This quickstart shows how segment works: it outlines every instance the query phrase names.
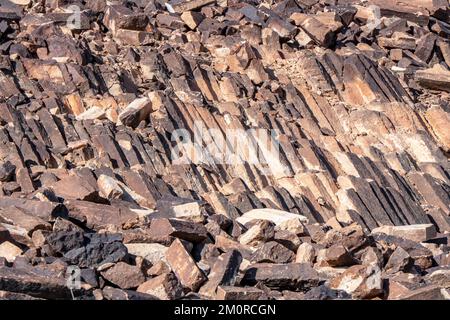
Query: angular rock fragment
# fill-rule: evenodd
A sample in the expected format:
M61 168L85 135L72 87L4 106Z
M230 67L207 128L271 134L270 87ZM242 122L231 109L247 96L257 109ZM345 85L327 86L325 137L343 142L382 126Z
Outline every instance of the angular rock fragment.
M99 228L108 224L117 225L121 225L129 221L137 218L137 214L129 209L101 204L94 203L86 201L70 200L64 202L68 211L68 215L72 218L81 222L86 223L86 226L90 228Z
M148 17L144 14L136 14L131 10L125 6L117 5L108 5L103 20L104 23L112 32L114 35L119 29L136 30L144 30L148 23Z
M349 268L340 275L339 275L330 281L330 287L333 289L342 290L352 295L353 298L366 299L377 297L383 293L383 282L381 276L381 271L378 266L374 265L370 266L357 265Z
M257 263L269 262L272 263L289 263L294 259L295 255L293 252L282 245L274 241L269 242L265 243L258 248L254 253L251 259L252 262Z
M398 272L407 270L411 266L413 261L409 255L403 248L399 247L395 249L395 250L391 255L385 266L385 268L386 272L391 273L396 273Z
M450 120L450 113L445 111L441 107L433 106L426 111L425 116L426 120L430 125L433 132L437 137L443 148L446 152L450 151L450 133L446 129L447 125Z
M181 18L186 24L190 29L195 30L198 25L203 21L204 17L202 13L191 11L186 11L181 14Z
M240 253L236 250L232 250L232 251L225 253L218 257L211 270L208 276L208 281L200 288L199 294L204 296L208 298L214 298L218 293L217 291L219 286L235 286L237 279L237 275L242 261L242 257Z
M164 262L162 261L158 261L160 262L155 263L151 268L146 271L146 274L149 276L158 276L165 273L170 273L170 269L168 265Z
M12 206L11 207L0 209L0 222L7 223L22 228L26 230L27 234L31 236L34 231L39 230L51 230L51 225L44 220L36 216L31 215L20 209L16 207Z
M172 6L171 6L175 12L181 13L182 12L194 10L202 7L212 3L216 2L216 0L194 0L190 1L182 1Z
M275 234L274 229L274 225L271 221L265 220L259 220L253 225L243 234L240 236L239 241L241 244L246 245L257 246L259 243L267 241L272 239Z
M246 224L246 223L256 219L263 220L268 220L272 222L279 228L285 230L289 230L297 234L304 232L302 222L307 223L307 218L301 215L291 213L279 210L271 209L255 209L247 212L236 220L242 224Z
M8 262L13 263L16 258L16 257L21 255L22 253L22 249L21 249L12 243L8 241L5 241L0 244L0 257L1 257L5 258Z
M83 267L99 266L106 263L112 263L122 261L127 254L127 249L121 242L121 236L110 234L95 234L88 233L84 234L78 231L70 231L72 232L63 231L59 232L50 234L47 241L53 250L63 255L64 257L69 263Z
M181 298L183 295L183 289L177 279L173 273L165 273L155 277L143 283L138 287L137 292L148 294L156 297L161 300L172 300Z
M334 45L336 37L335 33L326 25L321 22L315 18L301 13L295 13L289 18L294 21L296 25L300 26L315 42L320 45L328 48Z
M425 277L425 281L432 284L440 286L444 288L447 288L450 284L450 270L446 269L441 269L443 270L436 270L432 272L431 272Z
M267 299L267 295L263 290L253 287L244 287L222 286L217 287L216 300L263 300Z
M145 280L145 277L139 267L130 265L123 262L119 262L106 270L101 272L102 277L103 277L108 281L112 283L122 289L129 289L136 288L142 284Z
M333 267L338 267L347 266L353 264L353 258L345 248L341 245L336 244L325 250L324 257L323 255L323 260L329 265Z
M444 68L438 64L436 64L431 68L423 70L418 70L415 74L415 78L418 83L422 86L429 89L436 90L440 90L450 92L450 71Z
M313 246L309 243L305 242L300 245L297 251L295 261L297 263L314 263L314 262L316 258L316 252Z
M381 47L390 48L399 48L405 50L415 50L416 48L416 42L415 38L408 35L404 33L398 32L394 32L390 38L383 37L379 37L378 39L378 43Z
M253 284L260 282L268 287L275 289L286 289L298 291L306 290L318 285L320 281L318 273L307 263L299 263L277 264L264 263L260 264L251 265L246 271L243 279L246 283Z
M140 122L147 119L149 115L152 110L152 104L149 98L145 97L134 100L132 103L130 103L118 116L118 120L119 118L121 124L134 128L138 126Z
M102 196L109 200L117 199L121 199L123 197L124 193L124 192L119 183L114 179L106 175L100 175L100 176L97 180L97 185L98 183L99 190Z
M39 274L39 272L28 271L16 268L0 267L0 290L2 290L29 295L33 297L48 299L72 299L71 291L67 285L66 279L62 277L49 276L44 274ZM77 289L73 290L73 294L79 297L84 295L88 296L90 289L83 285L82 285L81 289Z
M142 293L136 291L128 290L122 290L120 289L107 286L102 291L102 296L107 300L158 300L158 298L154 296L148 294Z
M13 178L16 168L10 161L5 161L7 162L0 162L0 182L7 182L11 180Z
M142 257L147 260L153 265L157 264L158 262L165 261L165 257L168 247L157 243L127 243L125 245L127 249L129 254Z
M98 191L94 188L85 180L78 176L68 176L59 181L55 183L50 187L55 191L56 195L64 199L70 199L90 201L94 201L98 199Z
M0 291L0 300L10 300L8 301L15 300L42 300L39 298L35 298L29 295L20 293L16 293L7 291Z
M157 205L158 212L153 215L156 217L175 218L177 219L186 220L198 223L204 222L205 218L201 205L196 201L180 201L183 203L177 203L171 204L160 200Z
M384 233L384 234L396 236L412 240L418 242L423 242L432 238L436 237L436 230L433 224L424 224L422 225L395 226L385 226L377 228L372 230L372 233Z
M380 233L374 235L375 240L380 246L384 251L391 250L392 246L397 246L402 248L407 251L410 256L414 261L414 265L418 268L424 270L431 267L433 263L432 260L432 252L428 249L421 245L416 242L410 240L392 236L388 236Z
M159 242L164 243L170 242L170 238L177 238L192 242L201 242L207 238L207 232L206 228L202 225L191 222L174 219L152 219L150 227L148 230L149 235L154 239Z
M0 3L0 299L93 299L97 300L250 299L318 300L365 299L448 299L448 236L450 224L448 157L450 149L449 122L450 11L447 0L375 0L217 1L213 0L133 1L51 1L9 0ZM82 289L70 290L64 284L74 267L79 267Z
M48 202L33 200L15 198L7 197L0 197L0 208L5 208L16 207L33 216L40 218L45 221L52 221L58 217L58 216L63 217L67 216L67 212L61 204L57 203Z
M286 230L279 230L275 233L274 240L290 250L294 252L296 252L301 243L301 241L299 237L294 233L290 231Z
M448 300L448 296L445 292L445 291L446 290L439 286L427 286L414 290L412 290L409 292L400 297L399 296L399 300Z

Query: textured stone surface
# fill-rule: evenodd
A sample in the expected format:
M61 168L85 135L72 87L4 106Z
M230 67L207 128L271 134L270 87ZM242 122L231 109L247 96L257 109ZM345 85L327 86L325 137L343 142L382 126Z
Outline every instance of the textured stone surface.
M183 244L180 240L176 239L169 248L166 253L166 259L169 265L183 286L188 288L193 291L196 291L207 279L203 272L199 268Z
M436 237L436 228L431 224L425 224L421 225L397 226L390 226L392 227L385 226L377 228L372 230L373 233L384 233L384 234L396 236L412 240L418 242L423 242L432 238Z
M278 289L305 290L318 285L320 281L317 272L308 264L304 263L274 264L265 263L261 264L256 264L251 266L247 269L243 280L250 283L260 282L271 288Z
M450 224L449 136L450 10L447 0L421 1L374 0L220 1L209 0L143 1L46 1L14 0L0 4L0 250L0 299L72 298L63 281L79 267L83 289L76 292L80 299L115 300L182 299L400 299L449 298L446 269L450 262L448 243ZM73 22L73 4L81 9Z
M130 265L122 262L120 262L109 268L100 274L107 280L122 289L129 289L136 288L144 282L145 280L144 274L142 272L139 267Z
M142 293L149 294L158 298L162 300L168 300L177 299L183 296L183 289L177 278L171 273L164 273L153 278L143 283L138 287L137 291Z
M330 281L330 288L335 289L342 290L352 295L353 298L368 299L379 296L383 291L383 282L381 276L381 271L377 265L368 266L358 265L349 268L344 272Z

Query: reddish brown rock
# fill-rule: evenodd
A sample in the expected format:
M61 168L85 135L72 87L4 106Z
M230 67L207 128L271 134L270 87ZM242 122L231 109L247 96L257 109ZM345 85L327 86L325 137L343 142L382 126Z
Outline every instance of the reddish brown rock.
M412 290L409 292L399 297L399 300L448 300L448 293L445 293L445 289L439 286L425 286L425 287L414 290Z
M153 278L143 283L139 286L137 290L138 292L148 294L156 297L162 300L169 300L178 299L183 296L183 290L177 278L171 273L164 273Z
M14 206L33 216L35 216L45 221L53 221L56 217L61 216L65 216L65 212L64 207L57 203L48 202L33 200L15 198L7 197L0 197L0 208L9 208Z
M259 220L253 225L244 233L239 237L239 242L244 245L256 246L261 243L272 239L275 235L274 228L274 224L267 220Z
M306 290L312 287L317 286L320 281L318 274L309 264L303 263L275 264L264 263L252 265L247 269L243 280L247 283L251 284L255 284L256 282L260 282L271 288L277 289Z
M333 289L342 290L352 295L353 298L368 299L380 296L383 292L383 284L381 276L381 271L378 266L374 265L370 266L356 265L351 267L330 281L330 287Z
M436 90L440 90L450 92L449 86L450 82L450 71L442 67L438 63L434 67L424 70L418 70L415 75L417 82L422 86L426 88Z
M257 263L269 262L274 263L286 263L290 262L294 260L295 256L294 252L293 252L282 245L274 241L270 241L261 245L254 253L251 259L252 262Z
M4 162L0 162L0 182L7 182L13 179L16 168L10 161L6 161Z
M325 255L324 253L323 259L327 264L333 267L339 267L348 266L354 263L353 257L351 255L342 245L336 244L325 250Z
M45 1L13 0L0 5L0 238L0 299L65 298L108 300L194 299L355 299L448 298L448 235L450 208L448 204L449 101L450 26L448 0L376 0L216 1L212 0L140 1ZM73 266L81 268L82 290L68 291L63 284ZM72 3L80 8L79 20L74 13Z
M16 258L22 254L22 249L12 243L8 241L5 241L0 244L0 257L1 257L5 258L8 262L13 263Z
M152 110L152 104L149 98L145 97L141 98L135 100L131 103L120 113L118 117L121 123L127 126L133 127L133 128L138 126L140 122L146 120Z
M69 213L69 216L74 219L85 223L90 228L99 228L110 224L119 226L129 221L137 218L137 214L127 208L123 208L94 203L86 201L68 200L70 201L65 201L65 205Z
M181 14L181 18L186 24L190 29L195 30L198 25L203 21L204 17L202 13L191 11L186 11Z
M216 299L221 300L265 300L267 297L266 293L262 290L254 287L241 287L223 286L219 286L217 289Z
M2 284L2 288L7 288L11 291L17 293L24 294L39 298L66 299L71 299L72 295L70 290L64 277L57 277L52 271L48 274L37 269L28 270L24 270L16 268L0 267L0 283ZM80 297L91 289L83 283L80 289L74 289L72 293Z
M203 272L200 270L195 262L180 240L176 239L169 248L166 254L166 259L169 265L179 280L182 285L192 291L197 291L200 287L207 279Z
M300 13L294 13L290 18L308 34L316 43L322 46L327 47L333 46L336 38L336 36L332 29L318 20L312 16L310 16Z

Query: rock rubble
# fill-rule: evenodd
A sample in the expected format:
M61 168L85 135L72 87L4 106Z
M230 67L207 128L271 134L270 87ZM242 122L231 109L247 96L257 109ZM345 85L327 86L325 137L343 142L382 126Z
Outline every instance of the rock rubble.
M295 299L449 299L450 295L450 134L450 6L448 0L367 0L196 0L192 1L88 0L6 1L0 3L0 299L24 300L51 299L144 300L164 299L286 300Z

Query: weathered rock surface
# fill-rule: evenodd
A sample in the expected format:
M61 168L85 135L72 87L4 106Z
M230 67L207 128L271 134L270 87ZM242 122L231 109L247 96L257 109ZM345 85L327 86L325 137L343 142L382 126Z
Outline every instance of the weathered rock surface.
M102 277L122 289L129 289L136 288L142 284L145 280L145 277L139 267L130 265L123 262L118 262L118 263L104 271L101 272Z
M0 299L73 299L123 300L182 299L447 299L450 225L449 135L450 107L450 10L447 1L322 0L278 1L42 1L14 0L0 4ZM74 267L80 268L82 288L72 292L64 285ZM74 3L80 8L79 22L70 23Z
M203 272L197 265L183 244L180 240L176 239L169 248L166 253L166 259L169 265L183 286L193 291L197 291L200 287L207 279Z
M156 297L162 300L169 300L178 299L183 296L183 289L177 278L175 277L173 273L164 273L149 280L141 284L137 289L137 291L143 293L151 295Z
M367 266L359 265L357 266L352 266L335 278L331 280L330 285L331 288L344 291L352 295L353 298L368 299L376 297L383 293L383 282L381 276L381 271L377 265Z
M271 288L278 289L286 289L298 291L301 290L307 290L318 285L320 281L318 274L308 263L271 264L268 263L256 264L247 268L243 281L250 283L260 282Z

